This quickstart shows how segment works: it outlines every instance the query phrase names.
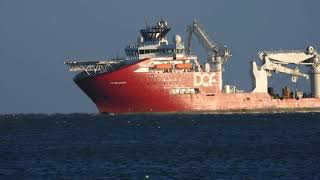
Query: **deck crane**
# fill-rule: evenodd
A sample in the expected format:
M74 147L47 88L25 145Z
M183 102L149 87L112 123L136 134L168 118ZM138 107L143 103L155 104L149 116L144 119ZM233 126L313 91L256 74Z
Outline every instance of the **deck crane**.
M253 92L267 92L268 82L267 78L271 76L273 72L278 72L291 75L291 81L296 82L299 76L308 79L311 75L311 89L313 97L320 98L320 56L312 46L309 46L306 51L295 50L287 51L266 51L258 53L260 59L263 63L259 68L255 62L251 62L251 71ZM310 67L309 75L304 73L300 72L298 68L299 65L305 65ZM296 65L296 68L292 69L284 65Z
M208 56L206 60L205 71L208 72L212 72L214 71L218 73L220 85L220 90L222 90L222 67L223 63L227 60L227 58L231 56L231 54L229 50L228 50L226 46L220 47L212 41L202 27L195 21L194 20L193 24L187 27L187 45L186 50L187 54L191 54L191 47L192 33L196 36L203 47L207 52Z
M283 59L286 56L291 56L288 54L295 54L295 56L302 55L306 56L307 58L311 58L303 53L299 52L295 51L297 52L260 52L259 55L260 59L265 63L259 68L265 70L268 72L268 76L272 76L272 72L278 72L291 75L291 81L295 83L297 80L299 76L304 77L307 79L309 78L309 75L300 72L297 65L295 70L282 65L292 64L299 65L299 62L292 61L292 60L287 61ZM282 56L284 57L280 57L280 55ZM301 58L305 59L305 57Z

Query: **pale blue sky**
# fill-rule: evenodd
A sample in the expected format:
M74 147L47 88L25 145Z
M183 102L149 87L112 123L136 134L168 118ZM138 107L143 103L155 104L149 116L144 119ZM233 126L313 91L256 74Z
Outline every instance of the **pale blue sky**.
M0 0L0 113L60 113L83 112L97 112L95 106L77 86L72 81L74 74L69 72L63 62L67 60L97 60L123 55L123 49L127 43L136 41L139 29L145 25L145 18L150 25L162 17L167 20L172 28L170 35L181 34L184 38L186 26L196 19L204 26L208 34L220 43L227 45L232 50L233 56L225 66L225 82L237 85L240 89L251 90L251 83L249 73L249 61L257 58L257 52L263 50L296 49L305 49L309 44L320 50L320 33L319 13L320 1L314 0L223 0L186 0L182 1L164 0L160 1L144 0L129 1L117 0ZM196 53L202 53L200 57L205 58L204 52L195 40L193 46ZM300 83L303 88L308 89L308 84ZM279 84L285 84L285 79L281 78ZM270 84L277 84L271 79Z

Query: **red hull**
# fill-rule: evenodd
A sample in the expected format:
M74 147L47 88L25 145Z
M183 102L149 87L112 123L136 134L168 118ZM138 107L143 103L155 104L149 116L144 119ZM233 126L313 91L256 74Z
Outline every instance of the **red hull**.
M133 64L125 66L116 71L103 73L98 75L75 79L76 84L85 92L96 105L99 111L103 113L131 113L154 112L192 112L251 111L261 111L270 110L275 111L290 110L315 110L320 109L320 99L313 98L293 99L273 99L266 93L221 93L219 89L219 84L218 80L219 73L212 72L210 73L190 72L176 73L169 73L133 72L147 64L150 60L141 60ZM173 94L172 90L176 88L192 88L200 90L196 93L185 93Z

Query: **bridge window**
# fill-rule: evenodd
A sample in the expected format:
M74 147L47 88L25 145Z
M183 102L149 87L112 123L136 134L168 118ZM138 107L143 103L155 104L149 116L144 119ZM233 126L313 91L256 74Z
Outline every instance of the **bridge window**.
M143 50L139 50L139 54L145 54L145 51Z
M200 93L199 89L197 88L174 88L170 90L170 94L172 95L183 94L196 94Z
M138 53L139 51L139 54L143 54L156 53L166 53L171 54L176 52L179 53L183 53L183 49L176 49L178 50L174 49L144 49L146 50L141 50L134 52L131 53Z
M130 56L137 55L138 55L138 50L127 50L126 53L126 55Z
M177 53L183 53L183 49L177 49Z

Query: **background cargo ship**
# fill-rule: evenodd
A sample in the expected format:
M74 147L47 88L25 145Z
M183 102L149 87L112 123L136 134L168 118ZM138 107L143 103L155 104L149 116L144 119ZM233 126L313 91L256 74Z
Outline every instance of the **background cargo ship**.
M168 113L177 112L243 112L282 111L320 111L320 76L319 55L312 46L308 47L306 51L270 51L260 52L259 55L262 65L258 66L255 61L251 62L250 69L252 81L252 92L244 92L231 85L223 84L223 63L232 55L226 46L220 46L212 42L201 26L196 22L187 28L187 41L185 46L179 35L175 35L171 44L165 36L170 30L166 21L161 20L155 25L141 29L137 44L130 45L125 48L126 58L102 61L74 62L66 62L70 71L79 72L73 81L81 88L96 105L100 113L139 113L164 112ZM296 90L292 92L286 87L282 89L282 94L276 94L272 87L268 87L268 78L275 72L290 74L292 82L296 82L300 77L311 80L311 93L306 93ZM198 57L191 53L191 43L192 35L196 36L208 55L205 64L199 62ZM299 66L307 66L310 70L307 74L299 71Z

